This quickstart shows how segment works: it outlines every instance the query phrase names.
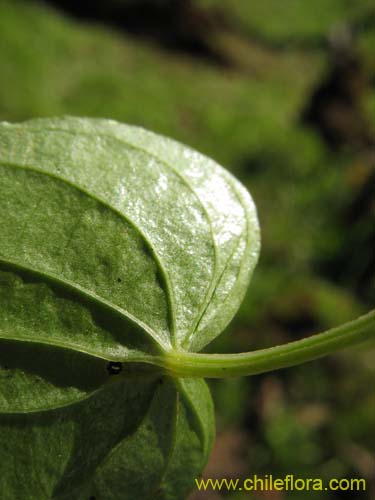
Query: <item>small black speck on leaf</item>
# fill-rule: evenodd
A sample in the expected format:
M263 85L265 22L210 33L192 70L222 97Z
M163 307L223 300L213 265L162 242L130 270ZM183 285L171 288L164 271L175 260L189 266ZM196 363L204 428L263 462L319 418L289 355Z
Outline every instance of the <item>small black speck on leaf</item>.
M122 280L119 276L117 279L118 284L119 283L123 282L122 281Z
M107 370L110 375L115 375L119 374L122 370L122 363L120 362L109 362L107 365Z

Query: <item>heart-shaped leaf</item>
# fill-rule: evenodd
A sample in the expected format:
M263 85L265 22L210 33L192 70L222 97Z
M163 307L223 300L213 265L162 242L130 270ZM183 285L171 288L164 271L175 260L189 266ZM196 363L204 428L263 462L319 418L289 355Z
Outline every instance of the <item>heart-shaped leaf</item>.
M160 373L146 369L144 364L172 352L200 350L223 330L235 313L243 297L259 253L259 231L255 208L248 193L229 173L209 159L176 142L136 127L103 120L65 118L35 120L18 125L0 124L0 374L1 462L6 465L0 476L0 488L9 499L26 497L31 491L34 499L71 498L125 499L138 498L182 498L207 459L212 439L212 403L203 381L160 379ZM110 362L127 364L118 378L112 375L122 367Z

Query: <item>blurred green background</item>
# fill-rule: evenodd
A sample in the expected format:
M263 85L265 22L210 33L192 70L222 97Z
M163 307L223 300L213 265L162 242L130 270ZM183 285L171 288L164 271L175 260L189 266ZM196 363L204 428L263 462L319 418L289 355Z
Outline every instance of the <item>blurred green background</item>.
M225 333L209 347L211 351L236 352L260 348L291 340L334 326L368 310L375 301L374 268L374 204L373 149L375 105L375 6L371 0L140 0L52 1L0 0L0 119L11 121L67 114L110 118L139 125L186 143L224 164L247 186L255 199L261 224L263 248L260 261L240 312ZM242 477L271 474L278 478L290 473L298 477L365 477L368 481L367 492L255 493L193 493L191 499L248 498L297 499L375 498L373 457L375 404L374 384L374 352L366 346L290 369L259 376L210 383L217 409L217 440L205 477Z

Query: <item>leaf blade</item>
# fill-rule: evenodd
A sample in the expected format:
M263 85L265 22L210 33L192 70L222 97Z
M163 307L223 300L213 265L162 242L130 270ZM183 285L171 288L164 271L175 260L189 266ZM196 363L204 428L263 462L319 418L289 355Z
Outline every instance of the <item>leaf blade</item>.
M259 225L254 204L250 196L230 174L210 159L170 139L152 133L141 128L99 119L85 120L74 118L50 119L47 126L57 130L69 128L77 133L84 132L96 135L109 134L130 145L145 151L165 164L184 178L199 199L210 220L215 258L211 280L192 325L188 331L178 332L181 346L190 349L200 349L218 335L233 317L242 300L258 258L260 247ZM224 300L230 306L224 311L220 305ZM31 127L38 127L38 120L31 122ZM239 267L240 268L239 279L235 282ZM249 235L244 243L245 232ZM227 269L234 269L230 273Z

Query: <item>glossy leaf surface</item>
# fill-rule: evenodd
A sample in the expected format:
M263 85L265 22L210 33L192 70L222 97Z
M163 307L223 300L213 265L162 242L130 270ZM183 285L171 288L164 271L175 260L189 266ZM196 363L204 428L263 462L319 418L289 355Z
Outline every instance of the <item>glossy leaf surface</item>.
M244 294L259 253L259 229L254 205L247 191L226 171L211 160L178 143L139 128L104 120L64 118L35 120L18 125L0 124L0 345L1 491L7 492L7 499L22 498L32 490L35 499L54 498L181 498L182 492L187 492L206 461L212 440L213 421L211 400L205 384L199 380L173 380L143 367L142 362L151 363L154 356L167 356L169 352L184 350L198 351L219 334L235 314ZM122 362L127 368L117 377L110 373L108 362Z
M207 158L177 143L141 129L108 121L67 118L59 120L35 120L22 125L2 125L0 139L1 188L5 196L1 197L0 215L1 233L0 260L5 269L16 266L32 274L39 282L59 284L64 291L75 292L89 302L117 312L127 326L124 330L136 329L147 333L149 351L156 344L167 350L181 347L198 350L220 333L233 316L242 299L258 255L259 235L255 209L249 195L230 174ZM136 347L121 339L107 339L97 350L93 345L91 330L86 342L81 338L75 340L75 347L102 355L108 343L114 357L123 358ZM141 350L145 348L140 334L139 345Z

